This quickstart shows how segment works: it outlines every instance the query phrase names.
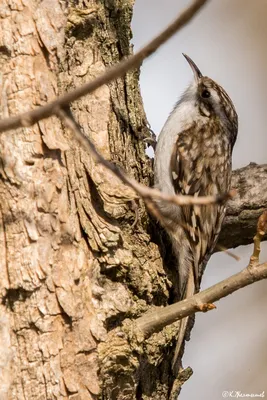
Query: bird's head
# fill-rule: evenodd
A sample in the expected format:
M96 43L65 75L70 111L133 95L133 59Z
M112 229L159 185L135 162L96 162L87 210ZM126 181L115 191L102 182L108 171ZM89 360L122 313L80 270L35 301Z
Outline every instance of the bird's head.
M236 136L238 125L238 117L234 106L230 98L224 89L214 81L207 76L203 76L199 69L192 59L188 55L183 54L192 69L194 76L194 80L184 94L183 98L187 101L194 102L195 106L198 110L200 115L207 118L217 118Z

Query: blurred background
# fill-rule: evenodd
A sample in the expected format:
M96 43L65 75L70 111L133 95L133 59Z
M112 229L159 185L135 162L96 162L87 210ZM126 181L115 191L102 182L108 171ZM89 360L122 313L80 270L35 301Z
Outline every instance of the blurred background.
M141 90L148 119L154 132L158 134L177 100L192 78L192 72L182 55L183 51L194 60L204 75L209 76L223 86L233 100L239 116L239 135L233 155L233 167L238 168L246 165L250 162L267 163L267 83L266 74L267 52L266 42L267 34L267 0L211 0L188 25L144 63L141 69ZM255 394L264 392L267 398L267 281L262 281L239 291L216 303L217 309L206 314L197 314L196 323L191 335L191 341L187 343L184 359L184 367L190 365L195 373L184 386L180 398L181 400L202 399L222 400L222 391L239 391L244 394ZM132 25L135 52L164 28L185 7L191 3L186 0L136 0ZM247 264L252 250L252 246L244 246L233 250L242 259L238 262L223 253L214 255L208 264L202 283L202 290L244 268ZM267 261L267 242L262 245L261 261Z

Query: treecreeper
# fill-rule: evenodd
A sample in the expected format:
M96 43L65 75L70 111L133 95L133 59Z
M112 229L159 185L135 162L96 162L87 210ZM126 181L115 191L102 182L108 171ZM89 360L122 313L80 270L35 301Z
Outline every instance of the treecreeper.
M230 98L224 89L210 78L203 75L191 58L184 54L194 74L194 78L177 103L167 120L159 136L156 148L154 165L155 181L155 186L163 192L171 195L178 194L196 196L217 196L228 192L230 188L232 165L232 153L238 130L238 117L234 106ZM225 214L225 201L214 205L194 205L178 206L159 200L157 206L162 217L161 222L170 237L174 254L177 261L177 269L179 293L180 300L193 296L200 288L201 279L206 265L215 247ZM182 320L180 324L175 352L172 364L173 371L176 375L180 367L178 362L188 323L188 317Z

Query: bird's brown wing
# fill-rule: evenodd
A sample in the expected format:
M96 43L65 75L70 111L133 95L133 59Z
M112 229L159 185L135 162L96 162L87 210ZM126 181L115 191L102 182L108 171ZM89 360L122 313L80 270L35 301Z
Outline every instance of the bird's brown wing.
M170 166L170 172L175 191L178 194L197 196L214 195L218 195L221 191L217 172L209 161L203 155L199 150L194 151L194 141L190 140L186 140L186 131L182 136L179 135L172 154ZM181 224L190 245L192 255L195 287L195 291L199 291L200 281L205 266L208 260L216 243L224 215L224 205L211 205L207 206L185 206L181 207ZM186 290L186 282L182 282L182 287Z

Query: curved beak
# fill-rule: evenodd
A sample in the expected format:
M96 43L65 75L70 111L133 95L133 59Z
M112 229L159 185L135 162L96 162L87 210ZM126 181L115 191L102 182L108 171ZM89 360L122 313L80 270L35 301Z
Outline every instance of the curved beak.
M192 59L187 55L183 53L182 53L184 57L185 57L191 68L194 74L195 80L197 84L202 77L203 76L199 69Z

